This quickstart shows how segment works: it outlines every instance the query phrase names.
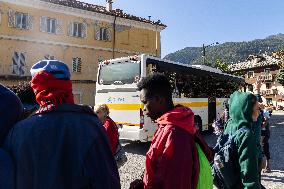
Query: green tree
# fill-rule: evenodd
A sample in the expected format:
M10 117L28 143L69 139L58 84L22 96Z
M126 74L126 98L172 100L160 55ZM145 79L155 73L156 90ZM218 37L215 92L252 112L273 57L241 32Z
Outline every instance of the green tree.
M219 58L216 60L215 67L216 68L222 71L223 72L228 73L230 70L228 66L229 65L224 62L223 61L223 60Z
M282 85L284 86L284 69L281 69L277 75L276 79L277 81L278 82Z

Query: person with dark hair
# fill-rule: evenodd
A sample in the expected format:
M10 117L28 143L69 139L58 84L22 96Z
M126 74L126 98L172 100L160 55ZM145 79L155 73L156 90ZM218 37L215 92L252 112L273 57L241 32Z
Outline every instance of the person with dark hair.
M14 85L10 87L9 88L18 96L22 103L24 107L24 111L22 117L22 119L24 119L28 117L34 113L38 110L39 106L36 101L36 98L30 83L28 82L22 82L17 85Z
M130 188L139 188L143 184L145 189L155 189L160 188L167 189L212 188L213 184L209 162L212 158L211 150L196 129L194 125L194 113L188 108L180 105L174 106L172 98L172 91L170 83L166 77L162 74L153 74L141 80L138 84L138 89L141 93L140 97L141 101L144 105L144 111L146 115L150 117L153 121L157 123L158 127L149 150L146 155L146 165L143 183L136 180L131 184Z
M45 60L39 62L32 66L31 71L32 78L31 82L31 86L36 96L36 100L40 106L37 112L32 116L17 123L10 132L5 142L4 149L10 153L16 165L16 189L68 189L90 188L119 189L120 185L118 170L109 145L106 133L101 123L96 115L91 108L87 106L75 105L72 90L72 83L70 79L70 74L68 66L62 62L55 60Z
M20 120L23 111L23 107L20 100L19 99L14 93L2 85L0 83L0 139L0 146L2 147L4 141L6 136L11 128ZM5 151L1 149L0 150L0 188L10 189L14 188L14 166L12 160L12 159L9 154Z

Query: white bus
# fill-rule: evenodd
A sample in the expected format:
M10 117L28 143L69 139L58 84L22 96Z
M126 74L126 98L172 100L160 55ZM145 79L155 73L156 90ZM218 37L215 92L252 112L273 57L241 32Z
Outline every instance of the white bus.
M99 66L97 79L95 103L106 103L110 109L110 116L119 126L120 139L146 142L151 141L157 127L148 117L144 116L143 105L140 101L139 91L137 91L137 84L142 77L146 77L148 74L156 72L163 73L168 77L171 83L173 91L173 99L175 104L180 104L191 108L195 115L195 125L200 131L209 130L214 120L220 115L223 110L222 106L227 97L235 90L237 89L240 84L244 82L243 78L223 73L219 70L207 66L191 65L183 64L162 59L146 55L138 55L140 56L124 57L100 62Z

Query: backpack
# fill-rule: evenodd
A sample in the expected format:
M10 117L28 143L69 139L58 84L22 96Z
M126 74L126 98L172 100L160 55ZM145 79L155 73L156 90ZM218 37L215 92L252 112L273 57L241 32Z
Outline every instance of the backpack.
M219 189L229 189L234 187L239 181L240 183L240 168L236 162L238 162L237 147L234 141L235 137L240 133L243 133L249 131L249 129L245 127L242 128L236 131L236 133L232 135L228 134L224 134L220 135L214 148L215 153L214 157L214 161L211 170L212 168L212 173L214 185Z
M213 178L211 172L211 167L209 162L205 154L199 145L199 144L196 143L196 147L198 152L199 160L200 169L198 183L196 189L212 189L213 187Z

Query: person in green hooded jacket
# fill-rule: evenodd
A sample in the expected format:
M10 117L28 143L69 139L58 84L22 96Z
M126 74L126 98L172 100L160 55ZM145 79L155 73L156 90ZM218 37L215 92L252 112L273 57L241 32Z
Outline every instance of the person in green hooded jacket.
M255 135L252 128L252 123L257 120L259 113L259 109L258 104L256 98L253 94L249 93L241 92L237 91L232 94L229 101L229 110L230 118L227 124L225 129L224 134L229 134L234 135L238 130L242 128L246 128L246 132L239 132L236 136L234 141L237 147L238 163L240 170L240 178L238 183L233 189L260 189L260 185L258 171L258 155L257 146L256 142Z

